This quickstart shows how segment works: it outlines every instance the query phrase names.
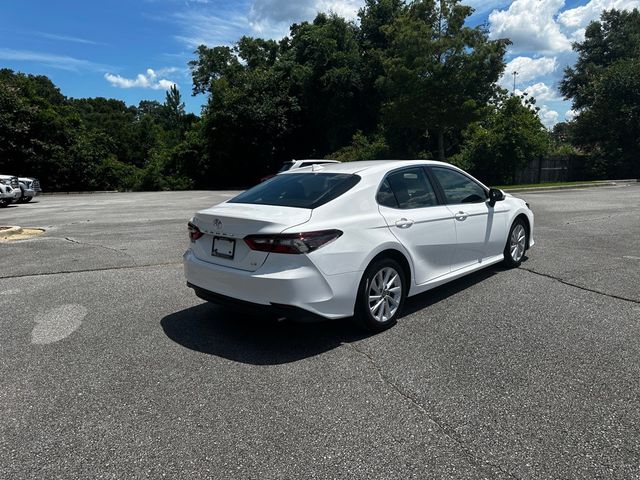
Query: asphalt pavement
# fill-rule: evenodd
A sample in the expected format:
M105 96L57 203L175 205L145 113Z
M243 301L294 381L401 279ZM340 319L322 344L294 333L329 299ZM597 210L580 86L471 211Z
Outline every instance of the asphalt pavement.
M535 246L519 269L492 267L409 300L406 314L393 329L374 336L363 334L347 320L309 324L276 322L203 303L185 285L180 257L188 245L186 223L193 212L228 198L234 192L171 192L46 196L32 203L0 209L0 225L46 228L42 237L0 244L0 479L126 479L133 478L242 479L640 479L640 184L623 186L522 194L536 214Z

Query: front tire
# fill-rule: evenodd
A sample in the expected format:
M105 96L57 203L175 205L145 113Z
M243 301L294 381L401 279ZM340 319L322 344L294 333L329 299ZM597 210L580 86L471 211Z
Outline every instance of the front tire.
M361 281L356 301L355 316L356 321L365 329L372 332L379 332L389 328L395 324L401 312L408 289L408 285L401 265L393 259L381 259L370 265L365 272Z
M504 264L508 267L514 268L520 266L526 250L528 235L526 227L524 223L521 219L516 219L512 225L509 233L504 251Z

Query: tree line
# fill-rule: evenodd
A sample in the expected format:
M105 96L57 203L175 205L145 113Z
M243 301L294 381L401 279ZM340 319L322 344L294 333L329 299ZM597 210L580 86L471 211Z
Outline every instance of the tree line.
M292 25L288 36L279 41L243 36L234 46L199 46L191 63L194 93L208 95L200 117L185 112L180 93L175 87L167 92L165 102L143 101L135 108L117 100L101 98L75 99L65 97L48 78L0 70L0 171L39 177L49 190L104 189L141 190L245 187L294 158L334 158L340 160L428 158L446 160L470 170L489 184L513 183L518 171L533 159L552 153L579 156L590 177L639 176L640 118L640 16L637 10L631 12L609 11L586 29L585 40L574 45L579 61L565 71L560 92L573 100L577 118L547 131L539 120L534 98L511 95L497 84L504 71L508 39L490 40L486 26L470 27L464 23L474 10L456 0L367 0L354 23L334 14L318 14L314 20Z

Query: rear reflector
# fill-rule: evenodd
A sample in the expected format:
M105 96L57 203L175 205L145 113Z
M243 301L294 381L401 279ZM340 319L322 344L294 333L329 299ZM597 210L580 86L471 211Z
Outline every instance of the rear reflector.
M340 237L343 232L339 230L326 230L322 231L268 235L250 235L244 238L244 240L251 250L288 254L303 254L312 252L333 241Z
M189 237L191 242L194 242L203 236L203 234L199 229L197 226L190 222L188 222L188 229Z

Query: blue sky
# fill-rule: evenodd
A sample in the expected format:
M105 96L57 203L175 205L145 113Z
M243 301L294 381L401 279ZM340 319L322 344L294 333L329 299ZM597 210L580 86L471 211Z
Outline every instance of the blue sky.
M142 99L163 100L166 88L175 83L181 89L189 111L199 113L205 97L191 97L191 81L187 65L197 44L205 43L210 46L233 43L242 35L282 38L291 22L313 19L317 11L333 11L353 20L364 0L111 0L105 1L75 0L3 0L0 4L0 66L28 73L48 75L68 97L89 97L100 96L117 98L135 106ZM560 98L557 88L564 67L575 62L575 55L571 50L571 41L582 40L585 26L605 9L615 8L622 9L640 8L640 0L516 0L512 2L495 0L465 0L477 10L468 22L473 25L486 23L493 38L511 38L513 42L507 57L508 64L502 84L511 89L515 69L518 91L525 91L537 98L541 119L548 126L572 117L571 104Z

